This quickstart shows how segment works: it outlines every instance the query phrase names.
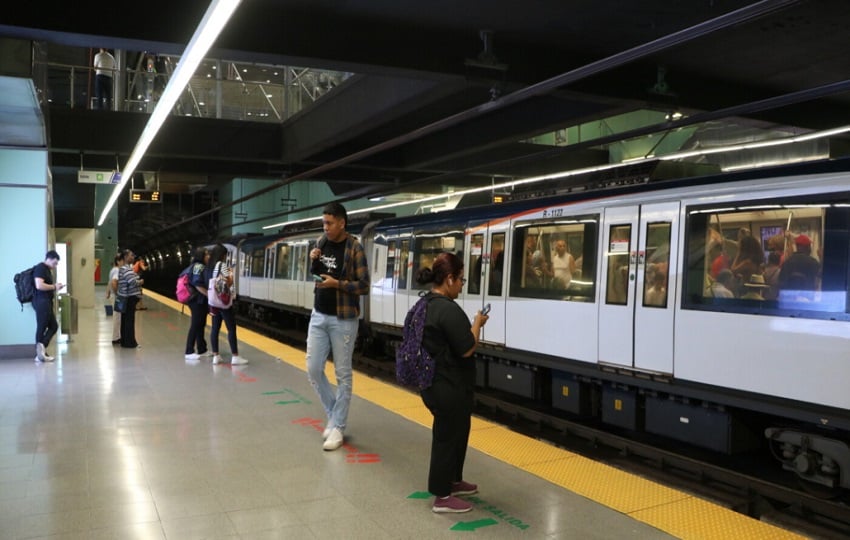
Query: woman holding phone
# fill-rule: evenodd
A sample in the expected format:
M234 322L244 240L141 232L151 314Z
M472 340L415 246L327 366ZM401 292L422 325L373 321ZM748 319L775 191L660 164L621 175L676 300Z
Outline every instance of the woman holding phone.
M422 345L436 362L432 386L421 391L422 400L434 416L428 490L436 496L431 511L439 513L458 513L472 510L472 504L456 496L476 494L478 485L463 481L463 469L470 431L476 373L475 361L472 356L479 342L481 329L489 318L484 312L478 312L471 324L462 308L454 301L459 295L465 282L462 259L452 253L440 253L431 267L418 271L417 280L421 285L432 284L425 320Z

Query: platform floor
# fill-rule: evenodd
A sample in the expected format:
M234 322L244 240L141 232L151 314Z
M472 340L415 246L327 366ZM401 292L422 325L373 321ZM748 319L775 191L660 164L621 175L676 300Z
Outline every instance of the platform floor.
M250 361L248 366L212 365L208 359L188 363L182 356L188 320L175 302L146 292L148 310L137 314L137 336L142 348L128 351L111 345L111 320L102 308L80 311L78 332L69 342L50 345L57 358L55 364L34 363L33 357L0 361L0 539L48 538L55 539L404 539L477 537L498 538L660 539L665 538L801 538L793 533L750 519L694 497L608 467L480 419L474 419L465 479L480 484L473 511L465 514L435 514L430 511L432 497L426 493L431 417L416 394L356 373L345 446L335 452L322 451L323 411L305 377L303 352L240 328L240 353ZM226 336L222 336L221 351L227 352Z

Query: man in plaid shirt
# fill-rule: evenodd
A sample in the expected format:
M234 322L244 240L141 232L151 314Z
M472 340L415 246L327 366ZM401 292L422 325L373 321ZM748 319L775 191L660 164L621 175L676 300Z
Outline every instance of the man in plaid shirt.
M314 301L308 332L306 358L308 379L315 389L324 407L328 420L323 435L323 449L329 451L342 447L352 391L352 356L359 324L360 296L368 294L370 285L369 272L364 250L360 242L346 231L347 212L340 203L328 203L323 210L323 224L324 234L310 254L312 271L315 280ZM337 388L335 393L324 371L325 362L332 349Z

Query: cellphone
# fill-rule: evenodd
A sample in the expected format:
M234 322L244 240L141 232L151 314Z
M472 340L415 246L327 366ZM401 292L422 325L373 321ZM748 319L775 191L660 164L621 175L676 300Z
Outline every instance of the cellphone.
M319 282L323 282L325 279L322 277L318 275L314 274L312 274L312 277L314 281Z
M489 302L481 311L482 316L483 315L487 315L490 311L492 306Z

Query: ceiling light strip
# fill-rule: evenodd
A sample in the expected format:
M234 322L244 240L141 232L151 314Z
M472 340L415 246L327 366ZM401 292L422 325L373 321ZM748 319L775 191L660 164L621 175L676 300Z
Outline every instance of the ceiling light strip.
M101 215L97 225L102 226L127 183L131 180L136 168L161 127L170 114L181 94L188 84L198 66L203 59L242 0L213 0L187 46L177 66L150 117L124 169L120 183L116 185Z

